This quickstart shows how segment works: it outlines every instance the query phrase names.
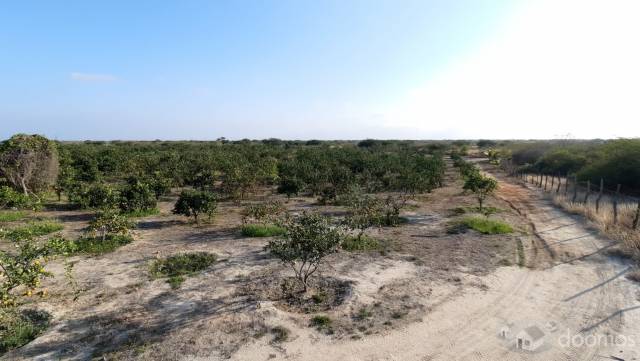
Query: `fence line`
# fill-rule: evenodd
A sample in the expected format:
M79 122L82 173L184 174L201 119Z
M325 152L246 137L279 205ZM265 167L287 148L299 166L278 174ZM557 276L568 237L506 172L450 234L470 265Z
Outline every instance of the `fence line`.
M551 195L561 201L567 202L572 206L583 206L587 208L593 207L595 213L605 219L611 215L611 223L635 230L640 226L640 197L631 196L621 193L622 185L617 183L615 191L605 187L606 181L602 178L597 186L589 181L578 181L576 176L562 176L558 174L526 173L513 171L508 175L521 179L526 183L534 185L546 194Z

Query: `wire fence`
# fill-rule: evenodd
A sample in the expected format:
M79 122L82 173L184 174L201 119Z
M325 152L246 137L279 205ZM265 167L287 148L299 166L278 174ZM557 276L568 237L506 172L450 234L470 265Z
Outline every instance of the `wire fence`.
M511 172L510 175L518 178L529 184L533 185L550 195L558 202L564 202L570 207L583 207L592 212L606 224L628 227L633 230L637 230L640 225L640 197L623 194L624 186L616 183L615 188L608 187L605 179L601 178L600 182L596 184L589 181L578 181L575 176L564 177L557 175L534 173Z

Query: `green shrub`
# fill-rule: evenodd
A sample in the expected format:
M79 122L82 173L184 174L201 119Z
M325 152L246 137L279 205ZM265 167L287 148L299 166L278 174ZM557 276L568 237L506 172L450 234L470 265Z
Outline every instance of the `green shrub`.
M37 197L24 194L16 191L12 188L7 186L2 186L0 189L0 208L34 209L33 210L39 209L43 206L40 201Z
M94 219L90 221L87 231L89 236L95 238L99 236L103 242L107 236L113 236L120 235L125 236L129 234L129 230L134 227L134 223L124 216L113 210L97 211Z
M217 259L217 255L205 252L194 252L175 255L162 259L157 260L152 263L150 272L153 277L168 277L167 281L171 286L173 288L178 288L184 280L184 276L190 276L204 270L213 264Z
M174 206L173 213L183 215L189 217L193 217L197 225L199 221L199 217L202 213L208 215L209 220L211 220L217 208L217 199L214 193L207 191L203 191L184 190L181 193L177 201Z
M43 311L36 311L30 310L22 311L18 311L14 309L0 309L0 355L8 351L22 346L33 340L45 330L49 324L51 316L47 313Z
M21 211L0 211L0 222L13 222L21 220L27 217L29 215L25 212Z
M242 211L242 220L243 224L250 223L275 223L283 214L287 210L281 201L275 200L276 201L271 201L252 204L249 204L244 207Z
M272 239L267 246L269 252L291 267L302 286L305 293L308 289L309 279L315 272L324 258L337 251L343 237L339 229L332 225L329 218L317 213L304 212L299 216L289 220L285 223L286 233L279 239Z
M273 342L276 343L286 342L288 340L290 332L286 327L280 326L276 326L271 329L271 333L274 335Z
M107 235L104 240L99 238L89 237L81 238L75 241L76 249L76 253L81 253L94 255L98 255L113 252L118 248L132 242L133 238L128 235Z
M332 323L332 321L330 317L325 315L317 315L311 318L311 326L315 327L318 329L327 329L331 327Z
M486 234L504 234L513 232L513 229L510 225L500 221L492 220L487 218L481 217L468 217L463 219L461 223L468 228L473 229L481 233Z
M132 177L127 180L127 185L120 191L120 209L125 213L145 212L152 211L157 208L157 202L156 195L150 185L134 177Z
M281 227L276 225L254 224L246 224L248 225L243 225L241 231L243 236L250 237L266 237L279 236L284 234L286 230Z
M38 237L62 230L64 228L63 225L56 221L43 220L45 221L38 221L32 222L24 226L19 227L12 229L0 231L0 237L9 239L14 241L19 240L32 239L30 238Z
M350 252L380 250L382 247L381 242L373 238L365 236L358 237L354 236L348 236L342 241L341 246L342 249Z

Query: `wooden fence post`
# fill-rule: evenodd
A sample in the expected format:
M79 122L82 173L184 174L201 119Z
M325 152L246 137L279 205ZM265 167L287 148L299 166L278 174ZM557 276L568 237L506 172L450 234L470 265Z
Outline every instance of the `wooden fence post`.
M544 188L545 192L547 189L548 177L549 176L545 174L544 184Z
M555 175L552 174L551 181L550 190L553 190L554 188Z
M601 178L600 183L600 187L597 199L596 200L596 213L598 213L601 200L603 193L603 188L604 184L603 182L603 178Z
M538 187L541 188L542 188L543 177L542 172L539 176L539 182Z
M587 205L589 196L590 194L591 184L589 179L587 182L587 189L583 200L583 204Z
M577 198L577 194L578 190L577 188L578 186L577 181L577 177L578 176L574 175L573 180L574 186L573 190L574 190L572 201L573 202L575 202Z
M614 225L617 224L618 220L618 201L621 185L619 184L618 183L616 193L614 197L613 204L614 222L613 220Z
M638 200L638 205L636 211L636 212L633 223L633 229L636 230L637 230L639 221L640 221L640 200Z

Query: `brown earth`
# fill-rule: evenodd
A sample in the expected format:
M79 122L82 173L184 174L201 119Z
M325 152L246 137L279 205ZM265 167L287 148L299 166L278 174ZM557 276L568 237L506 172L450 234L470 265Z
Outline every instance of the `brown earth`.
M360 253L340 252L328 258L317 281L328 291L327 298L316 305L308 303L298 307L282 300L279 286L293 274L263 249L267 240L240 236L240 206L223 202L214 223L197 227L170 213L173 198L160 203L161 215L140 219L134 242L111 253L95 257L78 256L72 259L80 292L75 302L58 263L49 265L57 276L45 282L51 296L27 306L48 310L55 317L50 329L28 345L4 355L3 360L124 360L129 359L152 360L279 360L589 360L604 356L630 360L640 357L636 346L601 343L595 346L563 345L561 334L639 336L640 323L639 287L620 276L628 270L629 265L602 252L614 244L585 225L581 219L558 210L535 191L497 174L501 188L488 205L505 210L490 217L510 222L518 231L511 235L482 235L474 231L449 235L449 224L457 217L451 209L475 205L473 197L461 193L461 183L454 169L449 169L445 187L418 198L404 215L410 222L397 227L370 230L369 236L384 240L384 250ZM220 259L208 270L187 280L175 291L163 280L150 278L147 265L156 258L187 251L205 251L217 254ZM546 334L543 347L533 353L514 349L514 340L499 338L499 329L509 323L513 334L530 325L538 325ZM79 236L88 219L86 211L47 211L45 215L63 220L67 237ZM294 198L287 203L290 210L313 209L336 215L345 213L341 207L317 206L312 198ZM326 315L332 320L330 328L309 327L313 315ZM276 338L284 328L289 331L286 340ZM524 260L517 250L520 241Z

